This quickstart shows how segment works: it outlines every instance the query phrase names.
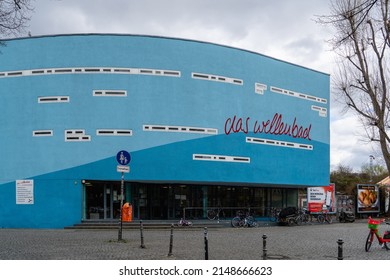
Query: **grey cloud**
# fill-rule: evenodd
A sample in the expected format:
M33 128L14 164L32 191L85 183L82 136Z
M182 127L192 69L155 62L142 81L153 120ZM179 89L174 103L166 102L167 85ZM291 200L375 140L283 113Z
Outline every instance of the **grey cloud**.
M315 60L319 59L323 51L325 46L325 42L324 41L320 39L307 36L304 37L296 40L294 40L285 45L286 50L288 50L291 54L292 55L296 55L294 56L299 57L299 60L304 61L308 58L312 59L310 60Z
M230 40L242 40L250 33L257 32L261 35L267 33L278 35L287 36L284 30L290 29L301 17L305 18L312 13L309 9L302 9L308 3L317 2L321 0L293 1L238 0L145 0L141 1L135 0L115 0L111 1L101 0L87 0L79 1L75 0L59 1L40 0L36 2L36 13L33 19L31 28L33 33L60 33L64 31L72 33L85 32L116 32L144 34L150 34L157 31L162 35L167 35L171 36L172 32L184 34L186 29L198 32L196 36L201 36L211 29L219 30L228 36Z

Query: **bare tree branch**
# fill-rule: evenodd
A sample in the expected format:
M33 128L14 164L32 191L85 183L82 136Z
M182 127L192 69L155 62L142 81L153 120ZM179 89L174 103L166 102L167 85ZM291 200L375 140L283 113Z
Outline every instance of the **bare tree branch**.
M30 0L0 0L0 38L5 38L11 36L16 36L24 32L28 22L29 22L30 18L29 14L33 10L30 3Z
M319 22L332 25L336 30L335 36L331 42L341 60L339 76L340 80L336 82L339 96L343 97L345 104L358 115L370 141L378 142L389 172L390 170L390 154L389 150L390 138L388 132L389 125L390 107L388 83L390 83L390 61L389 55L390 39L389 0L332 0L332 14L326 17L321 17Z

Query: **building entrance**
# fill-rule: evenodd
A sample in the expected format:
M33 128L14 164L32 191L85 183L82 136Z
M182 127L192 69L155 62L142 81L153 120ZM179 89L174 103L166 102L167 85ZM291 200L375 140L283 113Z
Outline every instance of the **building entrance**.
M131 191L130 191L132 199L134 218L145 219L156 219L160 220L171 219L176 219L181 217L183 212L184 207L193 206L202 207L202 188L198 186L196 188L191 186L185 185L155 184L134 183L130 184Z
M120 216L120 209L121 197L120 182L111 182L89 181L84 182L85 196L85 200L84 215L85 219L95 220L96 219L118 219Z
M125 182L123 199L123 203L130 202L133 208L133 219L158 220L180 219L185 214L188 219L207 219L207 210L212 209L223 209L224 217L229 218L234 217L238 209L252 209L257 217L267 217L270 213L271 207L281 208L289 206L297 206L298 198L298 189L237 186L224 186L212 185L206 186L198 185L176 184L165 184L130 182ZM84 182L84 196L83 219L89 220L102 219L119 219L120 215L121 193L120 181L97 181L89 180Z

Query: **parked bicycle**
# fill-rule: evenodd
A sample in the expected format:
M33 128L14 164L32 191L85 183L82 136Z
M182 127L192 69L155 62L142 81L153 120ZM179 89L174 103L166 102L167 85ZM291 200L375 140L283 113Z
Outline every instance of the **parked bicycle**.
M317 220L319 223L323 223L328 222L326 223L331 224L333 221L333 216L326 210L322 211L324 212L318 214L317 216Z
M288 207L284 208L280 211L279 216L278 222L284 224L288 224L286 225L292 226L296 224L296 219L298 216L298 211L296 207Z
M279 220L279 214L281 210L282 209L279 209L274 207L273 206L270 210L269 220L272 222L278 222Z
M382 236L379 232L379 227L380 223L386 221L383 219L379 220L375 220L370 217L368 219L368 227L370 231L367 237L365 245L365 250L367 253L370 249L374 240L375 235L380 245L384 247L388 250L390 250L390 232L389 230L385 231L383 237ZM390 225L390 222L384 222L388 225Z
M303 221L304 223L308 223L310 222L312 218L311 219L311 215L308 209L306 208L301 209L303 210Z
M303 223L308 223L310 219L310 216L308 210L304 208L298 210L296 216L295 216L290 219L289 220L288 224L291 225L293 225L293 223L298 224L296 225L300 225Z
M253 216L250 215L249 212L244 213L244 211L238 211L236 216L232 219L231 224L232 226L236 228L239 227L257 227L258 225L258 224Z
M225 214L223 210L221 209L223 208L218 208L214 209L209 209L207 212L207 217L209 220L213 220L217 219L218 221L220 220L220 216L226 217L225 216Z

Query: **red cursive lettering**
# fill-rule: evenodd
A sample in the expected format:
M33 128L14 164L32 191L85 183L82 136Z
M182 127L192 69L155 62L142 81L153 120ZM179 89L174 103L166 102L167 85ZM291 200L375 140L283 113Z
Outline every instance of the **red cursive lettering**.
M249 132L249 122L250 118L248 116L245 120L245 122L244 123L243 118L237 118L236 114L232 119L230 118L227 119L225 123L225 134L228 135L233 132L233 133L237 133L242 132L246 134Z
M285 135L290 137L311 140L310 134L312 126L311 124L307 127L297 124L297 120L295 117L292 124L288 124L287 122L283 121L283 115L276 112L272 119L264 121L260 121L256 120L253 126L253 133L258 134ZM239 118L238 119L236 115L232 118L228 118L225 123L225 134L228 135L231 133L237 133L242 132L248 135L249 129L249 125L250 117L244 118Z

